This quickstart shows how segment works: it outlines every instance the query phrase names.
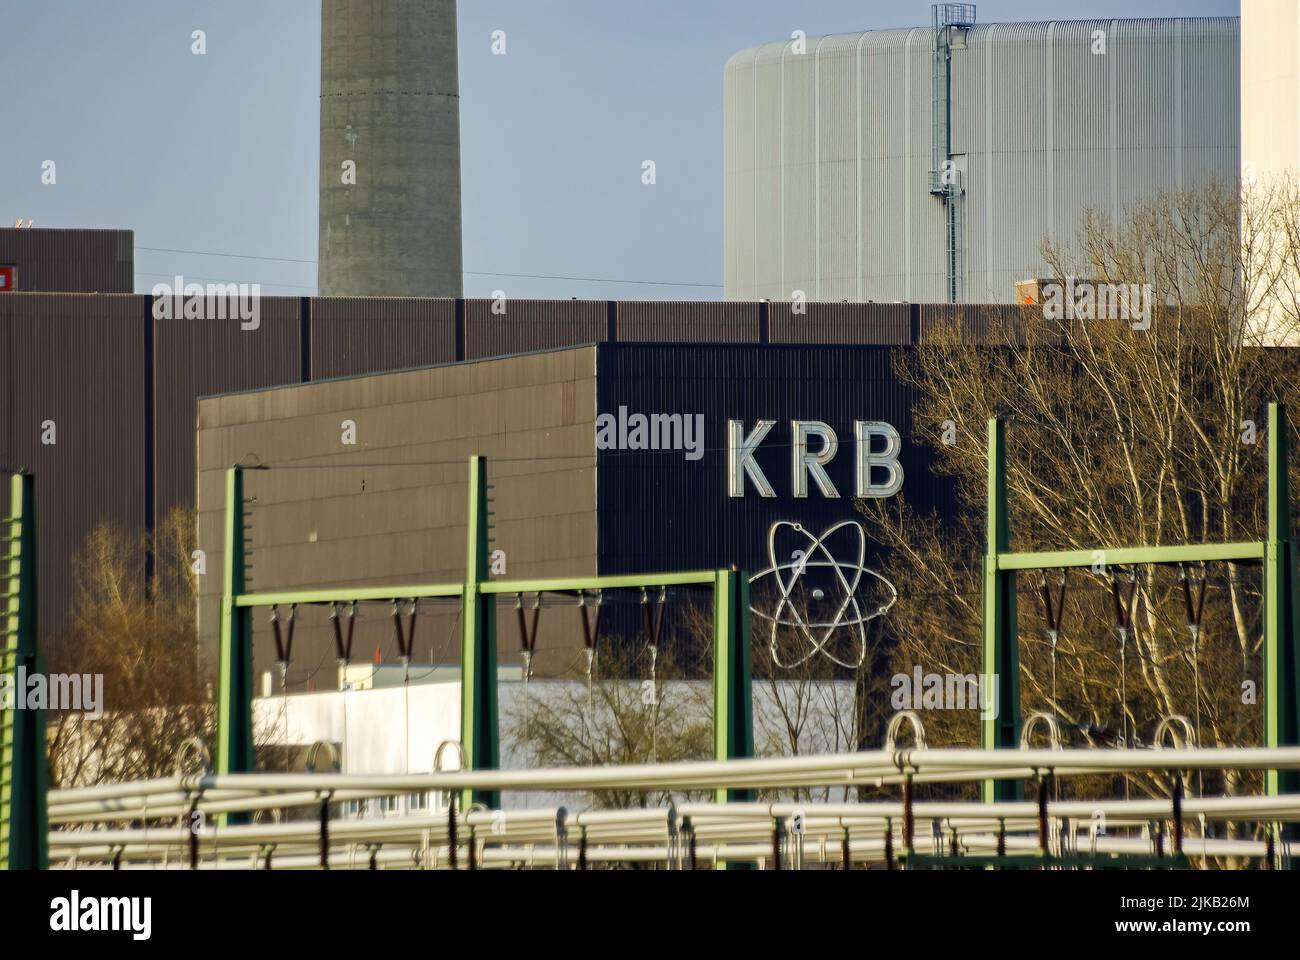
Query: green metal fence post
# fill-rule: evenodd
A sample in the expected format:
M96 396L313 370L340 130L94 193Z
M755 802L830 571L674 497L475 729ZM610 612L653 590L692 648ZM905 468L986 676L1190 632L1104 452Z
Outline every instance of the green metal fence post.
M1263 658L1266 748L1300 745L1300 649L1297 645L1297 568L1296 547L1292 532L1291 505L1289 493L1289 424L1284 405L1273 403L1268 407L1269 425L1268 531L1265 545L1264 606L1265 641ZM1295 771L1270 770L1266 776L1266 791L1271 795L1298 790L1300 778Z
M34 476L19 472L11 478L10 521L2 527L6 539L5 592L7 598L5 628L0 640L0 674L8 676L8 694L14 701L0 705L0 869L44 869L48 868L47 763L44 709L27 709L23 677L44 671L38 652L36 539L35 532Z
M733 570L718 570L715 576L714 603L714 705L715 759L749 758L754 755L751 678L752 674L748 579L743 573ZM718 789L715 797L720 802L753 800L753 791L744 789Z
M221 774L254 772L255 767L252 716L253 662L251 608L237 606L236 599L245 592L244 503L243 469L237 466L228 469L226 479L226 500L218 689L216 771Z
M461 738L467 767L474 770L497 769L499 765L499 745L495 611L496 595L480 591L489 576L489 544L487 482L487 461L485 457L470 457L467 526L467 571L462 598L461 700ZM470 803L481 802L491 809L499 807L499 794L492 791L467 792L463 809L468 809Z
M995 712L985 706L981 720L982 745L987 749L1016 747L1020 718L1020 704L1015 570L1001 569L998 554L1009 552L1009 524L1007 510L1004 425L998 418L988 420L988 467L986 549L983 561L983 615L982 674L997 678ZM985 801L1021 799L1024 785L1018 781L983 781L982 794Z

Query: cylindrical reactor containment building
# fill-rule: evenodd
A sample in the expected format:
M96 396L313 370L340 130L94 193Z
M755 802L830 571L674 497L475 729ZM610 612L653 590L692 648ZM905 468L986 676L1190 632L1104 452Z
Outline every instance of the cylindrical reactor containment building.
M458 297L462 294L459 104L455 0L322 0L320 131L319 291L322 296L391 296Z
M1041 244L1046 237L1067 245L1076 235L1082 212L1089 206L1122 223L1126 207L1161 190L1194 189L1208 178L1233 181L1239 174L1239 23L1233 18L975 24L938 31L930 27L791 39L739 51L727 62L724 84L725 142L724 182L725 294L728 299L949 302L1013 302L1016 281L1042 275Z

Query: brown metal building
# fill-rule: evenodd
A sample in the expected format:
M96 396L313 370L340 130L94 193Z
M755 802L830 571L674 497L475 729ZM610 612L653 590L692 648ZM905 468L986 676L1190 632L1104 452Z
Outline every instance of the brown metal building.
M226 467L234 463L267 467L245 472L247 588L256 591L333 586L454 582L465 579L467 460L473 453L489 457L494 547L508 546L505 559L511 577L567 576L597 572L595 461L596 347L590 346L201 399L197 407L199 543L206 553L207 575L200 579L200 632L208 649L215 648L221 586ZM291 681L301 681L322 663L333 668L333 635L326 627L327 610L300 611ZM455 660L454 605L442 609L428 601L420 612L414 652L418 661ZM388 604L364 604L354 650L362 662L380 645L390 663L396 652ZM256 621L258 671L274 664L263 610ZM502 653L511 657L506 637L515 627L504 621ZM319 686L332 687L334 678L327 668ZM549 614L541 636L556 635Z
M216 648L227 470L235 462L247 466L243 532L252 592L387 585L462 581L464 577L468 456L485 455L492 488L490 546L502 553L509 579L739 567L754 573L773 563L767 531L775 521L796 522L812 533L855 516L856 421L889 423L904 438L899 460L913 507L951 511L951 480L932 474L926 444L915 441L912 388L894 374L905 347L891 344L661 343L618 341L204 398L198 404L199 533L209 571L202 581L200 629L206 648ZM546 597L533 667L542 675L570 672L581 663L583 630L572 598ZM842 449L823 466L836 491L791 489L790 420L814 421L836 431ZM290 686L328 685L335 641L324 608L298 610ZM599 441L601 419L629 412L693 418L696 432L681 445L614 446ZM746 430L764 419L777 427L753 455L774 491L736 495L728 483L727 422L739 420ZM391 663L399 648L390 602L362 604L354 655L367 660L373 649ZM418 660L455 660L454 607L422 606ZM605 637L641 630L638 598L617 592L605 599ZM498 610L503 661L517 658L515 603L531 606L534 598L504 598ZM254 615L257 670L271 671L275 660L267 609Z
M957 312L974 330L992 308L888 304L809 304L801 315L787 304L647 301L509 301L503 306L490 300L261 297L258 328L246 330L235 320L157 320L152 296L121 293L17 293L0 296L0 465L25 467L37 475L41 586L41 622L45 633L63 626L71 599L71 560L96 522L112 522L133 530L153 528L173 507L195 505L195 416L198 397L585 344L618 342L907 344L921 341L930 325ZM42 231L16 230L4 233L38 236ZM129 232L85 231L126 236Z
M12 290L0 290L0 293L26 292L131 293L134 288L134 251L133 230L100 229L0 228L0 268L10 267L15 281Z

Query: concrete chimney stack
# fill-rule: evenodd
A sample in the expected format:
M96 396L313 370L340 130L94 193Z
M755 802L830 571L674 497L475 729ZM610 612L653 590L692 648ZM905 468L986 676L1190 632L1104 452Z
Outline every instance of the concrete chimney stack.
M455 0L322 0L319 218L319 291L322 296L391 296L458 297L462 295L461 211L458 66Z

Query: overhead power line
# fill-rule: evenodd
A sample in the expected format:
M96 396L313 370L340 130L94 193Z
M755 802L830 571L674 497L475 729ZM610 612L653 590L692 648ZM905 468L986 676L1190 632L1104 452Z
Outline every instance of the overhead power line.
M721 289L724 285L716 283L685 282L562 275L555 275L493 271L474 271L464 270L466 276L479 276L542 279L578 282L588 282ZM273 262L307 264L318 264L317 259L275 257L221 252L139 246L137 250L155 252ZM292 284L278 284L282 286L296 286ZM163 274L147 274L155 277Z
M236 254L219 252L137 246L136 249L154 252L163 252L193 255L256 260L275 262L306 263L314 264L319 261L312 259L305 259Z
M721 289L723 284L646 280L636 280L609 278L567 276L528 274L466 271L462 271L467 275L547 279L586 282L597 282L642 285L650 285L709 288Z
M253 281L230 278L217 278L204 276L188 275L186 279L211 283L243 284L273 287L285 287L308 290L316 290L316 284L309 285L291 283L280 281ZM173 279L176 274L167 274L142 271L135 271L137 276Z

